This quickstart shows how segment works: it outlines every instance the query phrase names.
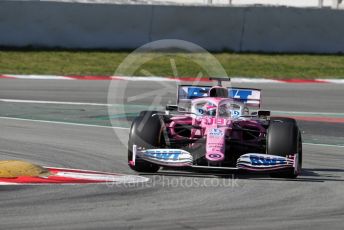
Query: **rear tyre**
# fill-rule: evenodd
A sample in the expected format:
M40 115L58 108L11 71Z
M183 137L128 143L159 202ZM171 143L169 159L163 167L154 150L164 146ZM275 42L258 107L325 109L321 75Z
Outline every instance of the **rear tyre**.
M283 118L275 117L270 119L270 124L268 129L267 138L267 154L275 155L285 157L289 155L295 155L296 165L294 169L270 174L271 177L284 178L295 178L301 173L302 163L302 140L301 133L299 129L295 120L290 118Z
M163 134L162 136L163 128L163 123L158 115L155 115L157 111L144 111L140 113L140 116L135 119L132 124L129 135L128 148L128 159L129 167L133 170L140 172L154 173L158 171L160 167L158 165L145 161L141 159L137 158L134 165L130 164L133 154L133 144L143 148L148 149L157 148L161 147L163 140Z

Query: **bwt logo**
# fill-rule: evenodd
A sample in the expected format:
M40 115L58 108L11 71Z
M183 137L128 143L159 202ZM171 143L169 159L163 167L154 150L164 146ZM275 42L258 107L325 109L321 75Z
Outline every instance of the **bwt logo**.
M209 136L220 137L224 135L224 134L222 130L221 129L217 129L215 128L211 130L209 134L211 135Z
M230 122L229 118L228 120L223 118L206 117L202 117L202 122L206 125L211 125L215 124L220 125L226 125L227 123L231 123Z
M152 158L160 160L175 160L175 161L179 160L179 157L181 153L180 151L171 152L157 151L150 151L143 154L147 157Z
M287 164L286 159L282 158L273 158L267 157L267 158L259 156L251 155L250 158L251 164L254 165L263 165L267 166L276 165L283 165Z

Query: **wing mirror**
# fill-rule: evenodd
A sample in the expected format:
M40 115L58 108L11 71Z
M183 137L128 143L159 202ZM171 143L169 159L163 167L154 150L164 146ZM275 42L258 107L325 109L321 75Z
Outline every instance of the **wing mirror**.
M166 105L166 111L178 111L178 105Z
M263 110L259 110L257 113L258 117L261 118L266 118L271 116L271 111Z

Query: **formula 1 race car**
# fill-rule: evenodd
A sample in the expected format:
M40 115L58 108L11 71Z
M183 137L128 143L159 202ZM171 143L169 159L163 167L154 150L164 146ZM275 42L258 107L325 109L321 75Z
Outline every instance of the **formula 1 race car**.
M153 111L143 111L133 120L130 131L128 145L128 161L130 168L136 171L152 173L156 172L162 167L185 169L224 170L244 170L254 172L268 172L272 177L295 178L300 174L302 163L302 142L301 133L295 120L290 118L270 116L270 111L260 110L261 98L261 90L245 88L226 88L222 86L223 78L209 78L219 83L215 86L178 85L177 105L167 105L165 112Z

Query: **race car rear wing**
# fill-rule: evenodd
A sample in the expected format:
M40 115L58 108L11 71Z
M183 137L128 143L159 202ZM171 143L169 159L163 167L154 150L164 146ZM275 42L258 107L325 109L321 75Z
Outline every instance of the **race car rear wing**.
M229 87L228 90L228 97L239 101L244 103L248 106L260 108L261 100L261 90L259 89L247 88ZM191 101L192 99L208 97L209 95L209 90L213 87L207 86L182 85L179 85L178 90L177 100L177 104L182 103L180 102L186 103Z

